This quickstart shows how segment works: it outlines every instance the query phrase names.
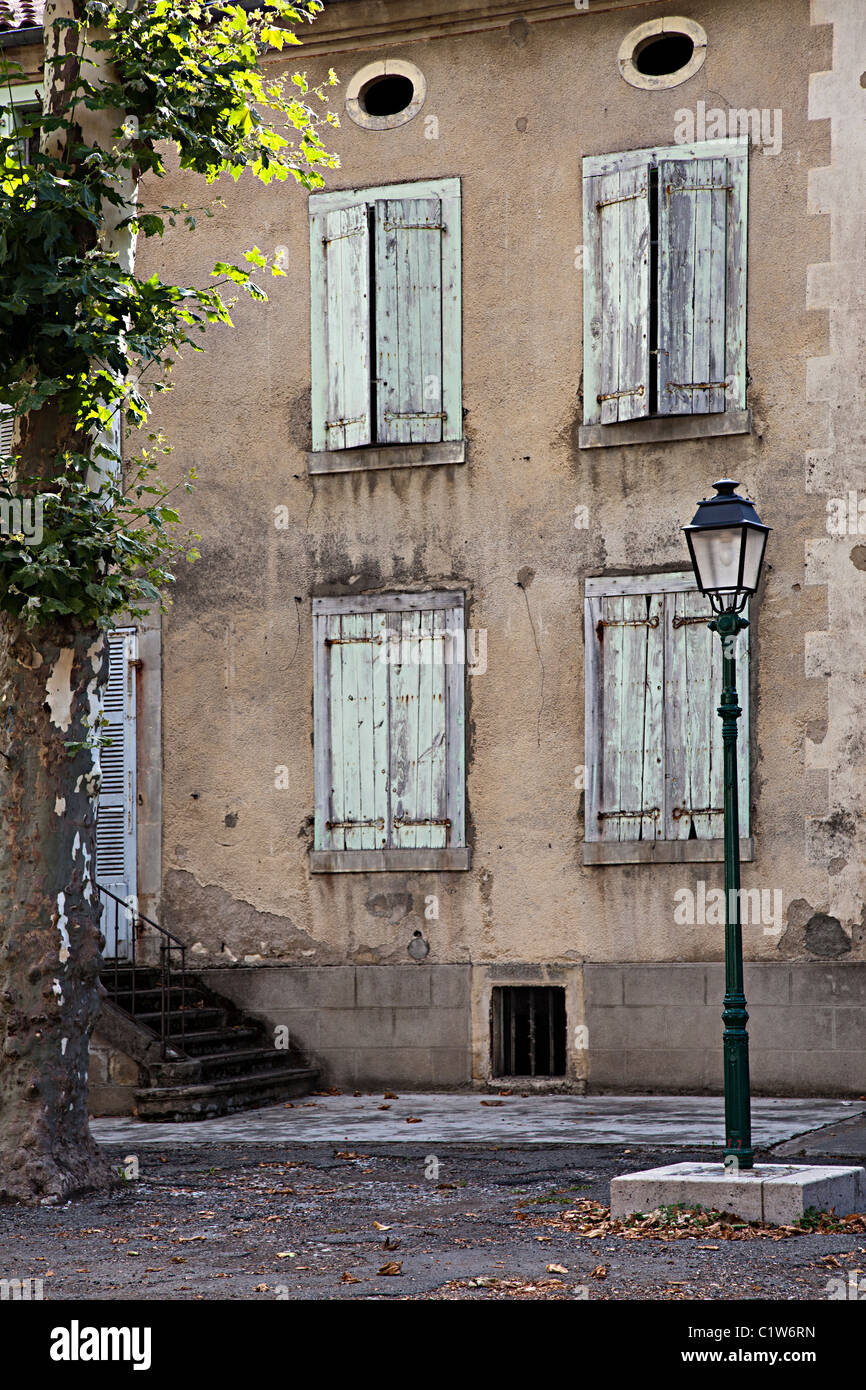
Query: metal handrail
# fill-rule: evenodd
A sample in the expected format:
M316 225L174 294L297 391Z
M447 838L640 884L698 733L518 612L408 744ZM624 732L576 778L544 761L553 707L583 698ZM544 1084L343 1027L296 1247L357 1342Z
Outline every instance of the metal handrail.
M116 1002L120 992L119 972L122 965L131 969L132 1016L135 1017L135 1009L138 962L136 952L137 936L149 927L160 934L159 956L160 986L160 1037L162 1058L166 1061L169 1044L172 1038L170 993L172 986L172 951L180 952L179 984L181 995L180 1012L180 1052L185 1036L185 945L167 929L148 917L112 891L97 882L96 886L107 913L109 908L109 899L113 904L115 953L113 959L113 980L108 976L113 987L108 990ZM131 951L130 958L122 962L118 955L119 908L127 913L130 921ZM109 933L104 932L107 941Z

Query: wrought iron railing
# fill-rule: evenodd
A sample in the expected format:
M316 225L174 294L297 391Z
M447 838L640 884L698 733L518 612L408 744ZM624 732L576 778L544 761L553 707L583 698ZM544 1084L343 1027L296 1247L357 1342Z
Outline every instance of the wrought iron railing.
M185 945L168 930L142 913L127 899L121 898L104 886L97 884L103 907L101 929L106 941L106 950L113 940L114 954L105 956L104 967L101 977L110 997L116 1003L121 995L131 995L131 1005L126 1011L135 1016L137 994L151 991L154 987L141 983L141 972L158 970L160 1002L160 1023L159 1032L162 1059L166 1059L170 1047L182 1053L185 1028L186 983L185 978ZM138 943L149 930L158 934L158 952L158 964L152 959L155 953L145 948L143 961ZM172 990L180 991L179 1027L176 1031L172 1025ZM128 930L127 955L121 956L121 925ZM173 960L175 951L179 957L179 964L173 972Z

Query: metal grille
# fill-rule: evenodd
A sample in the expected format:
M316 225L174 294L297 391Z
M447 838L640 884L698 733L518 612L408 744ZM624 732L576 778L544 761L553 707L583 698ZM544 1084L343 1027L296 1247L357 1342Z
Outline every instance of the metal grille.
M494 1076L561 1076L565 1075L566 1039L565 990L560 986L503 986L493 988L491 1011L491 1053Z

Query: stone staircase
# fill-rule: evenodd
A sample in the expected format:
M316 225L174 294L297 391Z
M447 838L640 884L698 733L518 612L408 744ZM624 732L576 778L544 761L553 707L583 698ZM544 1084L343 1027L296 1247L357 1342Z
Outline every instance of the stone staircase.
M130 964L106 960L101 974L104 993L98 1027L101 1037L137 1062L142 1083L135 1092L137 1115L144 1120L197 1120L273 1104L310 1092L319 1073L294 1049L278 1050L265 1024L242 1013L232 1002L207 988L197 977L186 971L182 989L179 976L170 977L165 999L168 1042L163 1057L161 975L159 969L136 964L134 976Z

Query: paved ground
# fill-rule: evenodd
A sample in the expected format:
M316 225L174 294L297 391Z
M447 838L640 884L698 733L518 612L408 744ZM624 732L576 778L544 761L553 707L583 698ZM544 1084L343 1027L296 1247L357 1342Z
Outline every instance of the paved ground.
M866 1293L866 1234L803 1235L735 1241L706 1236L667 1241L574 1233L555 1224L561 1212L589 1198L606 1203L611 1176L673 1160L676 1150L638 1147L461 1147L410 1143L344 1148L328 1145L198 1143L194 1145L138 1147L139 1179L115 1195L86 1198L59 1208L0 1208L0 1278L41 1278L46 1299L235 1300L627 1300L822 1299L862 1278ZM118 1163L132 1153L129 1145L109 1150ZM689 1158L709 1158L708 1150L688 1149Z
M135 1147L183 1144L402 1144L435 1143L550 1145L638 1144L713 1147L724 1144L724 1103L722 1097L600 1096L493 1094L407 1094L387 1099L381 1092L375 1095L314 1095L288 1106L271 1107L220 1119L178 1124L156 1124L124 1119L99 1119L91 1127L101 1143ZM784 1099L753 1099L753 1140L764 1147L866 1112L866 1103L859 1101Z
M0 1279L41 1279L45 1299L242 1300L779 1300L826 1299L866 1285L866 1233L767 1235L730 1241L716 1233L672 1239L609 1233L599 1217L577 1232L559 1217L588 1199L607 1205L612 1176L683 1159L716 1160L723 1133L721 1098L380 1094L375 1096L315 1095L293 1104L197 1124L165 1125L99 1119L92 1127L115 1163L138 1176L113 1194L87 1197L58 1208L0 1208ZM756 1100L753 1125L761 1162L806 1155L811 1161L865 1161L866 1102Z

